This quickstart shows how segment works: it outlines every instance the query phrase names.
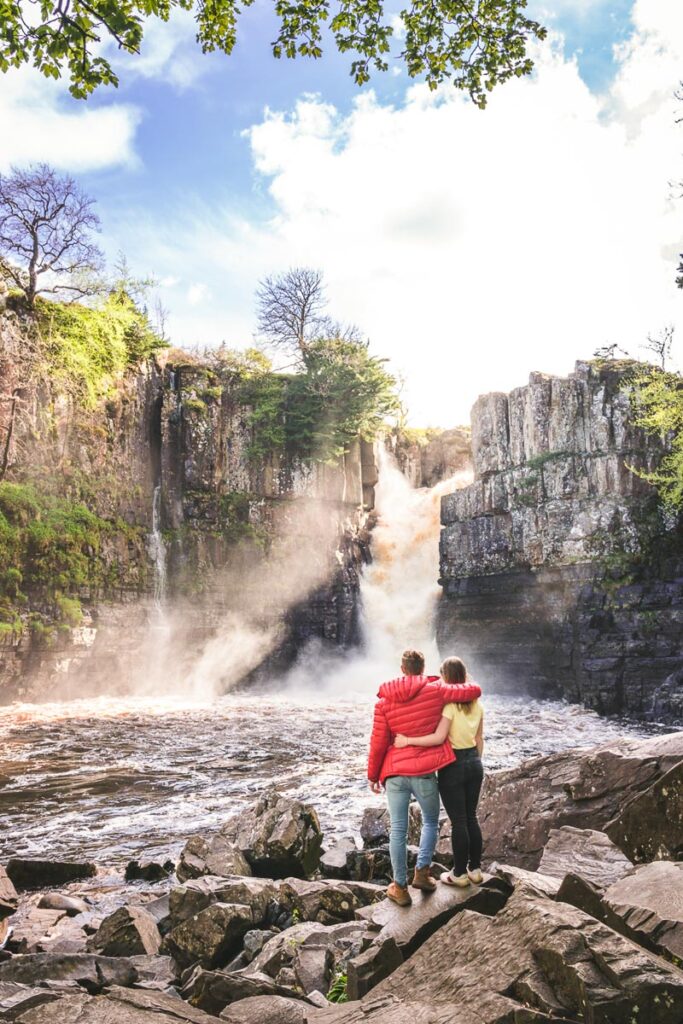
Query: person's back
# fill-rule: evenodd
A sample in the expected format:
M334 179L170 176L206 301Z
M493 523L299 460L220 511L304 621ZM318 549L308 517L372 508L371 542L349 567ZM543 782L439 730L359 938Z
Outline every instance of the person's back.
M402 906L412 903L407 886L407 839L409 804L412 797L416 798L422 810L422 830L413 886L428 891L433 891L434 883L428 872L438 836L439 798L436 771L455 759L452 748L446 739L440 747L400 749L392 745L397 734L406 730L425 734L433 730L441 717L444 705L450 702L475 701L481 693L480 688L474 684L444 686L437 677L424 677L424 657L418 651L405 651L401 667L404 676L381 685L375 707L368 763L368 779L374 792L379 793L381 782L385 785L391 820L390 851L394 880L387 890L387 896Z

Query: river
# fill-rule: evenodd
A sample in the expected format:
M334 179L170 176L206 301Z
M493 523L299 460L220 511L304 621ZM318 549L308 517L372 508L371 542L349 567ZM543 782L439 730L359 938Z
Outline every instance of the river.
M395 468L384 458L377 493L379 522L373 537L374 560L362 580L364 649L341 659L326 658L316 646L304 652L288 676L266 693L213 695L213 679L202 679L201 697L181 693L93 699L0 708L0 796L1 860L11 856L90 858L115 867L131 857L160 858L175 856L189 834L210 832L248 804L270 782L316 806L326 836L357 833L364 806L381 800L366 789L365 762L374 695L379 683L395 674L403 646L423 648L431 671L439 667L432 627L437 591L440 494L467 481L452 479L429 491L413 491ZM623 735L645 735L643 725L605 720L584 709L561 702L539 702L526 697L485 693L487 749L485 759L487 771L514 766L528 756L598 744Z

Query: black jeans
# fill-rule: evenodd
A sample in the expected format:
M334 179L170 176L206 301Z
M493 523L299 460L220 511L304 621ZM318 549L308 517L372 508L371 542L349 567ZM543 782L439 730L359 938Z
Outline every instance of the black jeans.
M483 766L476 747L463 750L456 750L456 761L440 770L438 774L439 789L442 801L451 823L452 831L452 845L454 861L453 875L463 875L468 867L472 870L481 868L482 844L482 836L477 817L477 809L483 778Z

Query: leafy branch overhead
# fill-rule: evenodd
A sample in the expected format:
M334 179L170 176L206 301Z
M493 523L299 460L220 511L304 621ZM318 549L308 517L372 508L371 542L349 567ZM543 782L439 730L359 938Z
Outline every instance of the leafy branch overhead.
M526 17L526 0L415 0L400 13L399 31L394 33L393 19L378 0L276 0L272 56L321 58L329 36L339 52L352 54L350 72L357 85L369 81L372 71L387 71L394 34L401 48L397 54L411 77L424 76L431 89L450 78L456 87L466 90L479 107L485 106L487 93L501 82L530 73L533 64L526 51L529 40L545 38L546 30L537 22ZM229 56L236 44L238 19L251 0L135 0L32 0L29 11L19 0L10 0L0 8L0 68L4 71L31 63L49 78L69 77L71 95L83 99L101 85L119 83L102 43L109 42L130 53L139 53L147 18L154 17L167 21L177 7L195 12L196 38L203 52L221 51Z

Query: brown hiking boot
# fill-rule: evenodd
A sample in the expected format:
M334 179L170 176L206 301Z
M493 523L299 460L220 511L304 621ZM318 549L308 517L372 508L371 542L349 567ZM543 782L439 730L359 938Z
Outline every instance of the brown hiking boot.
M386 897L400 906L410 906L412 903L412 899L407 887L400 886L396 882L392 882L388 887L386 891Z
M433 892L436 888L436 883L430 874L430 867L424 867L415 869L412 885L415 888L427 892Z

